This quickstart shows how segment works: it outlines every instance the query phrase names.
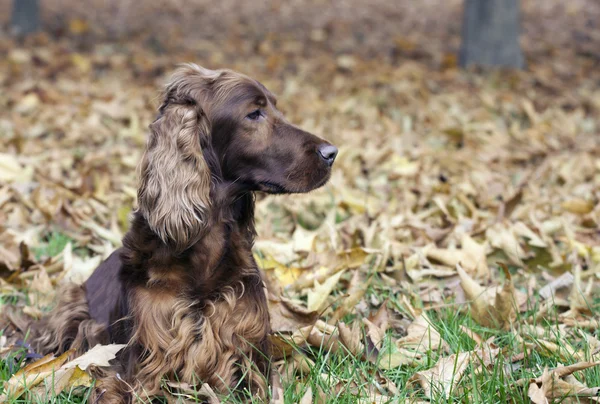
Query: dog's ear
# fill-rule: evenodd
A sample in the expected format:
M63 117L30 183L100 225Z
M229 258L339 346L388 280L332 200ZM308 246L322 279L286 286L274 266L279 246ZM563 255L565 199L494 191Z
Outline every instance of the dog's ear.
M192 65L187 65L175 73L166 88L158 119L150 125L150 135L145 152L140 165L140 185L138 191L138 199L139 209L152 229L164 242L174 246L177 251L182 251L199 239L208 225L211 204L210 193L211 174L203 156L202 145L210 142L210 124L202 105L206 102L206 93L215 72Z

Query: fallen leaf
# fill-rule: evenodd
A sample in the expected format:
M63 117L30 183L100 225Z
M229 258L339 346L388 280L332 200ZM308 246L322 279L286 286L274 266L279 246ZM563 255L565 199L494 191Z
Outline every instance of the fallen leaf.
M517 310L521 303L516 295L515 289L510 274L507 269L503 267L507 279L502 287L485 289L481 286L463 270L461 266L457 264L457 270L461 281L461 285L468 299L471 300L471 314L474 320L481 325L492 328L508 330L517 317Z
M448 344L443 340L441 336L432 325L426 313L419 315L407 329L407 335L396 341L396 346L401 349L407 349L420 352L424 354L433 351L440 349L444 352L447 352L449 348Z
M363 318L363 323L366 327L366 335L369 340L378 351L380 350L384 340L386 332L389 326L389 315L387 310L386 301L381 306L379 310L368 318Z
M268 254L259 256L255 252L254 257L258 264L265 272L268 280L281 287L287 287L294 284L298 280L305 270L305 269L289 265L286 265L276 260L275 258Z
M550 298L554 295L556 291L562 288L568 287L572 285L574 280L573 274L566 272L549 283L543 287L538 292L541 298L546 300Z
M33 167L23 167L19 162L16 157L10 154L0 153L0 182L17 182L22 183L31 181L34 172Z
M584 290L581 279L581 267L579 264L575 264L573 270L573 283L569 297L570 308L573 315L576 316L580 313L591 315L592 313L592 304L593 298L591 295L592 290L591 283L588 286L587 290Z
M321 285L316 279L314 282L314 287L308 291L307 296L307 309L310 311L320 311L324 309L327 303L327 299L339 281L340 277L343 275L344 271L340 271L328 278Z
M57 357L48 355L41 359L28 365L11 376L9 380L4 383L4 394L7 399L15 399L21 396L26 390L34 387L43 381L47 377L52 375L61 368L62 365L67 362L69 356L73 354L74 350L70 350Z
M304 395L302 397L299 402L299 404L310 404L314 401L313 400L312 388L309 386L308 385Z
M201 397L205 403L212 404L221 404L220 400L208 383L202 383L200 387L191 385L187 383L175 382L167 382L168 389L169 393L177 398L178 402L182 399L188 399L195 402Z
M284 399L284 395L283 388L281 382L281 377L277 371L271 371L271 397L270 404L285 404Z
M534 404L547 404L556 399L562 399L566 397L596 397L600 392L600 388L596 387L590 388L580 383L575 379L565 379L575 372L599 365L600 362L581 362L568 366L560 366L550 371L545 367L542 376L529 381L528 396Z
M453 268L460 264L476 278L484 279L489 277L489 269L487 263L486 252L486 248L485 244L481 245L476 242L468 235L464 234L461 240L462 247L460 250L454 249L442 249L434 247L426 249L426 253L428 258L435 260Z
M29 389L34 397L51 396L55 396L59 394L67 388L88 387L92 385L92 378L89 374L77 367L66 369L62 367L46 378L45 383L41 383L33 389Z
M509 225L503 223L499 223L487 229L486 236L492 246L503 251L514 265L523 266L523 261L527 256L520 243L512 227Z
M425 354L415 351L407 349L400 349L394 346L389 351L385 350L381 351L376 363L379 368L386 370L394 369L403 366L413 366L422 365L426 358Z
M427 370L418 372L408 380L413 383L418 382L428 398L434 400L442 397L446 399L450 398L451 391L456 387L467 367L470 362L471 356L471 352L463 352L458 354L453 354L448 357L441 358L434 367Z
M124 344L116 344L102 345L98 344L82 355L62 366L66 369L72 368L76 366L86 371L89 366L105 367L110 365L109 361L115 358L117 353L127 346Z
M347 291L347 296L343 299L338 307L331 316L331 321L334 322L339 320L347 314L351 313L364 296L367 290L372 278L370 278L366 281L363 281L363 277L361 271L354 271L350 281L350 285Z
M362 339L362 335L360 327L357 323L353 323L350 327L343 322L339 322L338 325L339 335L339 339L342 344L347 348L349 352L356 356L360 356L364 351L364 346L361 341Z
M479 344L478 345L475 350L471 351L472 355L471 358L471 362L479 366L473 371L477 373L479 370L484 368L489 369L493 368L496 358L501 352L500 348L496 345L489 341L486 341Z
M339 348L339 337L337 333L333 334L328 334L323 332L315 327L310 332L306 339L307 343L314 347L321 349L325 352L329 352L336 353Z
M562 203L561 206L564 210L568 212L577 214L582 215L590 213L594 209L594 205L592 202L578 198L572 198L574 199L567 200Z
M272 346L272 357L275 359L290 357L300 348L306 343L310 343L309 339L314 330L314 326L310 325L298 329L292 333L285 333L279 332L272 334L269 336Z
M269 292L268 297L268 301L271 324L271 328L273 332L287 332L292 333L299 328L306 326L313 326L319 315L318 311L309 310L298 303L281 296L277 297Z

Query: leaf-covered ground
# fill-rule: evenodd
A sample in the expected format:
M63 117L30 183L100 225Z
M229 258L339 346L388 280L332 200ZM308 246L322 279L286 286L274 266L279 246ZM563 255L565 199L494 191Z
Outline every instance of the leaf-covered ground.
M229 67L256 77L280 97L278 104L292 122L330 140L341 148L330 183L322 189L302 196L258 196L256 257L268 279L276 350L273 361L279 375L273 383L273 402L516 402L596 402L600 383L600 344L597 287L600 267L600 7L595 1L523 1L523 46L529 68L522 72L458 70L455 55L460 42L460 1L395 2L375 1L368 7L359 1L224 2L123 2L48 0L44 2L45 33L21 42L0 34L0 284L2 319L0 379L7 381L0 391L10 402L42 401L60 391L59 402L82 402L91 383L81 363L73 365L66 357L48 358L16 373L36 356L18 338L19 315L6 316L10 304L19 314L36 318L51 307L58 284L82 281L119 244L135 202L135 170L145 143L147 125L154 119L159 89L177 63L191 61L213 68ZM208 386L167 386L188 401L198 394L227 402L232 397L215 398ZM114 349L90 353L86 363L107 361ZM0 15L8 16L9 1L1 1Z

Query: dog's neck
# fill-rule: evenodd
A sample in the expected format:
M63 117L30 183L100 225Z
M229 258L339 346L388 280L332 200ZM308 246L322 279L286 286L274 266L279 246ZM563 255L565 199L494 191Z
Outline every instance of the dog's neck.
M248 191L239 192L230 186L215 190L209 219L201 238L197 240L184 251L177 253L173 248L162 241L151 229L148 222L140 212L136 212L130 230L123 239L124 250L121 257L126 268L123 272L123 280L132 285L138 284L153 285L157 288L180 290L184 289L193 294L206 297L224 287L240 280L255 268L251 250L255 235L254 224L254 195Z
M252 243L256 234L254 226L254 194L243 185L235 182L221 182L213 186L211 192L213 204L212 211L212 224L208 226L218 225L220 223L234 227L238 227L240 231L245 232L249 242Z

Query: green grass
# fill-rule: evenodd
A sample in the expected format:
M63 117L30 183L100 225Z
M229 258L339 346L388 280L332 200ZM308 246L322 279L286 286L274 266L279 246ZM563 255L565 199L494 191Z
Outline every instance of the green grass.
M45 258L52 257L57 255L64 250L65 246L70 242L74 243L73 239L66 235L58 231L51 231L44 239L42 243L38 246L32 249L35 256L38 261Z
M435 394L431 403L529 403L526 386L516 385L517 380L539 377L544 369L577 362L576 358L561 359L560 352L552 352L539 349L526 349L524 343L536 343L537 336L526 336L521 340L514 332L490 329L477 325L470 316L468 305L456 305L449 299L437 310L427 311L432 325L449 345L450 354L468 351L476 347L475 342L463 331L462 326L472 330L484 339L493 338L493 342L501 348L501 352L489 368L482 368L476 373L476 363L469 364L458 385L447 398L441 393ZM320 391L325 393L329 403L356 403L358 396L366 397L379 382L378 375L383 375L393 382L399 392L389 402L407 402L427 399L418 385L409 383L409 379L417 372L428 369L436 364L439 358L449 354L435 351L428 353L423 363L415 367L404 366L389 370L382 370L375 364L353 355L342 347L335 354L319 347L295 348L315 363L308 374L295 376L302 381L283 384L285 403L299 402L309 385L314 395ZM563 348L562 353L572 350L582 350L588 360L591 356L590 347L580 341L577 329L573 329L567 338L561 338L558 332L558 317L536 318L539 308L535 306L521 315L517 323L522 324L527 320L530 324L542 326L546 330L543 338ZM381 302L386 301L390 311L402 312L401 292L393 292L376 278L368 288L366 299L375 298ZM56 397L37 396L33 397L24 396L8 403L44 402L65 403L82 403L91 392L91 388L65 392ZM0 381L6 380L22 366L24 353L19 350L0 363ZM577 378L590 386L600 385L600 369L592 368L574 374ZM386 352L399 336L389 329L381 352ZM47 248L59 248L66 238L50 237ZM355 314L344 316L343 321L350 325L353 321L360 321ZM232 395L223 398L223 402L248 402ZM526 354L521 361L511 362L511 357L522 352ZM597 309L599 301L593 301L593 307ZM418 308L418 298L412 303ZM405 296L412 296L407 291L403 291Z
M57 396L52 394L48 395L44 393L34 393L30 391L16 399L9 399L6 403L14 404L37 403L68 403L77 404L86 402L91 392L91 388L77 388L65 391ZM25 366L25 360L26 350L23 348L10 353L0 361L0 381L7 380L22 367ZM0 395L4 392L3 382L0 386ZM44 386L43 383L37 386Z

